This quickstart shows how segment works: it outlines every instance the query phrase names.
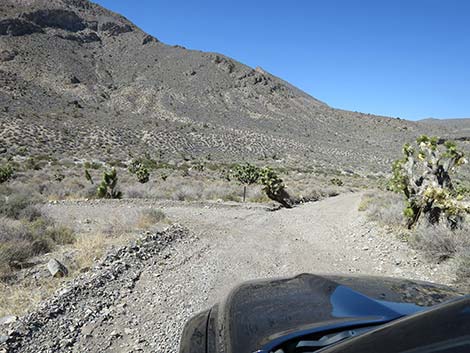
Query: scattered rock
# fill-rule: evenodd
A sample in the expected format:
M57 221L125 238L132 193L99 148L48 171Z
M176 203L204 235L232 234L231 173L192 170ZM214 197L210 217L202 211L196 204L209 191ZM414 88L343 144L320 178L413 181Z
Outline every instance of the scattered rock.
M53 277L63 277L68 275L68 269L61 263L57 260L56 259L52 259L48 262L47 266L49 271Z

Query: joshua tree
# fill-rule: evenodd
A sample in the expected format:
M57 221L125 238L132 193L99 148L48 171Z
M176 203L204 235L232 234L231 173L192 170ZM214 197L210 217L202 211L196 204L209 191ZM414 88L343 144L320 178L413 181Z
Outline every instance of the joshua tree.
M406 143L403 148L404 158L394 162L392 168L393 174L388 187L394 191L403 193L406 199L406 207L404 212L408 219L407 226L411 228L416 225L423 215L430 224L438 224L444 219L453 230L463 221L463 214L470 212L470 207L461 202L462 197L456 192L452 183L451 175L459 167L467 162L462 151L458 150L456 144L450 141L442 142L436 137L430 137L423 135L416 140L418 146L414 147Z
M248 163L244 165L239 165L235 167L234 176L244 187L243 192L243 203L246 199L246 194L247 186L258 182L260 176L260 172L259 168Z
M118 180L117 173L115 167L109 171L105 171L103 174L102 180L97 189L97 193L98 197L103 198L107 198L118 199L122 197L122 193L117 189L117 184Z
M278 176L274 170L269 167L266 167L260 170L260 182L263 186L263 189L269 198L280 203L287 208L292 208L292 199L288 193L285 189L285 185L282 179Z
M146 167L142 166L135 172L135 174L137 178L140 183L147 183L149 180L150 175L148 170Z
M148 169L145 165L141 160L133 160L128 168L129 172L132 174L136 175L137 178L140 183L147 183L149 180L150 174Z

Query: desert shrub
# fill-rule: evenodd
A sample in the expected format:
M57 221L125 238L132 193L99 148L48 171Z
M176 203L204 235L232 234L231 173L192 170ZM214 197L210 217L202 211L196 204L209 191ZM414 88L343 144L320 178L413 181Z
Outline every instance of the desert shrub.
M0 263L10 267L14 267L32 257L52 251L56 245L72 244L75 240L75 236L72 230L63 226L58 226L49 219L42 216L31 222L24 220L19 221L5 218L0 218Z
M429 260L440 262L454 256L458 253L470 250L470 238L468 236L470 229L466 228L455 230L450 229L444 225L429 225L423 225L414 230L414 231L410 238L410 243L416 248L423 252Z
M377 191L376 193L368 193L368 196L365 196L361 202L359 209L360 211L364 207L367 213L367 218L372 221L376 222L380 224L395 227L402 225L405 219L403 213L403 201L399 195L388 192L381 192Z
M146 229L151 227L152 226L165 220L166 216L164 212L160 210L156 209L149 209L143 211L138 220L137 225L140 228Z
M173 192L172 197L174 200L181 201L194 201L201 200L203 196L203 185L202 185L198 183L196 184L184 184L179 188Z
M457 275L457 282L467 287L467 288L470 287L470 248L467 248L459 253L458 255L457 264L456 277Z
M7 165L0 166L0 183L3 183L8 181L12 178L14 174L14 170L12 166L9 164L5 164Z
M457 228L464 218L464 214L470 212L470 208L461 202L462 195L457 194L450 176L461 166L467 162L462 151L458 150L457 145L451 141L447 141L443 144L439 144L440 140L436 137L428 137L424 135L416 140L417 148L407 144L403 147L404 158L394 162L392 166L393 175L389 183L389 189L403 194L406 199L406 206L404 213L408 220L408 229L418 224L422 215L429 224L438 224L443 221L452 228Z
M203 172L205 168L204 164L202 163L197 163L193 165L192 165L191 169L196 171L199 172Z
M372 198L369 196L363 196L360 202L358 207L358 211L362 212L366 211L369 207L372 201Z
M93 162L86 161L85 163L84 161L83 167L86 169L94 169L96 170L101 168L103 166L100 163L92 161Z
M59 225L50 225L46 228L45 233L44 233L46 237L51 239L54 243L60 245L73 244L75 241L75 235L73 231L69 228L65 226Z
M18 219L25 218L33 221L38 215L37 210L34 205L42 201L41 197L37 194L26 188L22 189L18 188L16 189L5 189L0 192L0 215L14 219Z
M154 170L160 168L165 168L167 164L159 163L156 160L152 159L148 153L147 153L142 157L136 158L132 160L128 167L129 172L133 174L141 167L145 167L148 170Z
M97 197L102 198L119 199L122 197L122 193L118 189L118 184L117 186L118 181L117 172L115 168L114 168L109 171L106 171L103 173L102 180L97 189Z
M344 184L342 180L338 178L332 178L331 180L330 178L330 183L337 186L343 186L343 184Z

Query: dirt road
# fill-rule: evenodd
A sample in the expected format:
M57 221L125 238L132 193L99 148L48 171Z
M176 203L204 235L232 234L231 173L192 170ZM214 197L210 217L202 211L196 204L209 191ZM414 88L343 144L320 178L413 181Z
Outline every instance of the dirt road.
M112 302L105 312L105 319L98 318L81 325L79 335L65 347L65 351L82 352L177 352L180 333L185 322L191 315L212 305L237 283L254 278L292 275L304 272L383 275L448 283L453 279L446 276L445 268L431 268L423 263L408 246L370 225L358 210L361 194L351 193L294 208L269 211L260 205L203 205L175 204L159 205L171 219L187 227L198 238L172 244L155 259L146 262L132 288L126 296ZM125 214L130 208L128 203L112 203L113 215ZM72 214L85 205L57 205L62 214ZM42 343L33 339L28 343L31 348ZM148 203L141 203L131 207L149 207ZM84 297L79 303L87 303Z

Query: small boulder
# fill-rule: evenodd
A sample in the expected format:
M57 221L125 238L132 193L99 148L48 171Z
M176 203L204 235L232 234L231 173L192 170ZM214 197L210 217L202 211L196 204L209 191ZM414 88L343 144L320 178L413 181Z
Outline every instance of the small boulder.
M17 318L18 317L11 315L10 315L0 318L0 326L5 325L7 325L16 322Z
M63 277L68 275L68 269L61 263L57 260L55 259L51 259L48 263L47 265L48 269L52 276L57 278L59 277Z
M72 76L71 81L72 84L79 84L81 82L76 76Z
M145 45L152 42L158 42L158 40L154 37L150 35L146 35L143 40L142 44Z
M17 52L16 51L4 50L2 51L0 51L0 62L5 62L13 60L17 54Z

